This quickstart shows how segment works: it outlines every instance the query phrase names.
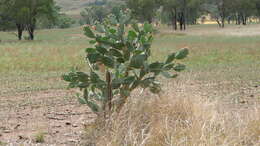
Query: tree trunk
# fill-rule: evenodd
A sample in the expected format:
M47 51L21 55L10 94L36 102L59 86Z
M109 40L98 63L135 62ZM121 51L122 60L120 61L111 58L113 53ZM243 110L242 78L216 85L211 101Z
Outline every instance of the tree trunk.
M22 40L22 36L24 28L22 24L16 24L17 29L18 33L18 35L17 35L19 40Z
M224 28L225 26L225 21L224 17L222 17L221 22L221 27Z
M32 29L28 31L29 33L29 38L30 40L34 40L34 30Z
M153 19L150 15L148 18L148 23L151 24L152 24L153 20ZM102 21L101 20L101 22L102 22Z
M222 10L221 14L222 12L221 17L221 27L224 28L225 26L225 19L226 17L224 5L223 6Z
M34 32L36 24L36 20L34 18L32 22L32 23L27 25L27 29L29 34L29 38L30 40L34 40Z
M228 17L228 24L231 24L231 17Z
M175 7L174 10L172 12L172 26L174 30L177 30L178 26L177 28L177 10Z
M183 25L185 31L186 29L186 6L187 8L186 4L186 0L184 0L184 6L182 15L183 17Z
M247 18L245 14L243 14L242 17L242 24L245 25L247 24Z
M193 22L194 25L198 24L197 23L197 19L194 19Z
M219 27L221 27L221 23L218 18L216 18L216 22L217 22Z
M31 24L27 26L28 34L29 34L29 38L30 40L34 40L34 26Z
M221 24L220 25L221 28L224 28L225 26L224 22L225 24L226 15L226 6L225 1L222 0L222 4L221 2L218 6L219 14L221 20L220 21Z
M179 20L180 30L184 30L184 14L185 13L181 12L179 14Z
M235 16L235 24L238 25L238 20L239 22L238 18L239 20L238 15L237 13Z

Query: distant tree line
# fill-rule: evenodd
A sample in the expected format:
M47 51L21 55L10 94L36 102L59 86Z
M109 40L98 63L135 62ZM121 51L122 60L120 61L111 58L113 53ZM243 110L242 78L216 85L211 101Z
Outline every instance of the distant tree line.
M34 33L36 28L55 28L53 27L64 28L69 27L73 22L73 20L69 17L64 14L60 13L60 9L55 3L53 0L0 0L0 30L12 30L16 29L17 31L17 36L19 40L21 40L23 35L23 31L27 31L29 36L28 39L30 40L34 40Z
M211 18L215 20L221 28L225 28L225 23L231 23L239 25L247 25L252 20L256 20L260 21L260 0L96 0L89 3L84 10L80 13L81 17L78 23L82 25L87 24L93 25L97 22L103 22L105 18L109 15L115 16L115 19L119 19L120 11L130 10L131 14L131 19L139 22L160 23L171 25L174 30L180 29L181 30L185 30L188 25L198 24L197 20L203 16L210 14ZM0 31L12 30L16 29L18 38L21 41L24 31L27 31L29 35L28 39L33 40L34 38L34 33L36 28L67 28L76 22L72 18L60 12L60 7L57 6L54 0L0 0Z
M84 24L88 24L92 25L96 23L97 22L102 22L107 16L111 14L115 16L117 20L118 18L119 20L120 11L125 9L127 8L125 2L121 0L114 1L100 0L95 0L94 2L90 3L89 4L80 14L81 15L81 19L79 20L79 24L84 25Z
M242 24L243 25L247 25L248 21L252 20L250 18L258 19L259 22L260 16L260 0L207 0L207 3L205 3L204 8L206 12L210 13L217 22L218 23L220 27L224 27L226 22L230 23L234 23L238 25Z
M140 22L144 22L146 21L150 23L159 22L167 24L172 25L173 29L185 30L187 25L198 24L197 20L204 15L209 15L218 23L219 27L224 27L226 23L234 23L238 25L247 25L250 20L254 19L259 21L260 17L260 0L119 0L115 1L101 0L96 0L88 6L85 10L81 12L82 19L80 21L81 24L92 24L98 21L102 21L108 14L112 14L116 15L123 9L130 9L132 13L132 17Z

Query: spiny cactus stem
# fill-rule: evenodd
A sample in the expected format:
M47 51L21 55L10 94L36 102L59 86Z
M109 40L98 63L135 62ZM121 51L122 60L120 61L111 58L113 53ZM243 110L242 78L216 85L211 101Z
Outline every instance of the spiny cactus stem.
M112 86L111 74L108 69L107 71L106 71L106 75L107 89L108 102L108 106L110 112L112 109L112 98L113 100Z

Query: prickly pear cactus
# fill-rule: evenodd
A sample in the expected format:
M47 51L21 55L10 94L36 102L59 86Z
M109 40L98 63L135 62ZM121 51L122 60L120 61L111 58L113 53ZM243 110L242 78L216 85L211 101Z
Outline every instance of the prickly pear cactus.
M164 62L150 62L149 58L151 57L151 47L153 39L153 32L154 30L151 24L146 23L140 28L136 23L132 24L130 29L127 27L130 21L130 16L122 12L119 21L112 16L108 17L104 23L98 24L94 27L90 27L88 26L84 28L85 35L91 39L89 43L94 46L86 49L86 60L88 63L90 69L90 73L80 72L74 70L67 74L63 75L63 79L69 83L69 88L79 88L84 92L83 97L78 97L80 103L88 105L96 114L104 114L106 115L115 111L119 112L134 89L139 88L149 89L153 93L158 93L162 90L159 83L156 79L160 75L167 78L173 78L177 77L177 73L185 69L185 66L176 62L176 60L184 59L188 54L188 49L182 49L178 52L169 55Z

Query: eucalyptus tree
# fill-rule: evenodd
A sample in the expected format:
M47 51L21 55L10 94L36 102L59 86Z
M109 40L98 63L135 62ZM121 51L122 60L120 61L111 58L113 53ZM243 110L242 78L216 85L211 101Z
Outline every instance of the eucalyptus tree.
M125 3L119 0L120 1L96 1L92 3L87 7L80 13L81 17L82 17L80 21L81 24L88 24L92 25L96 23L100 23L104 21L104 19L110 14L112 14L117 17L115 18L117 19L119 18L119 14L121 10L126 9Z
M181 31L186 29L186 24L193 24L200 15L201 7L204 0L164 0L163 3L163 12L167 14L170 18L172 23L173 29L177 30L178 26L176 25L179 23Z
M241 21L243 25L246 25L249 17L254 15L256 8L255 0L236 0L235 6L237 15L238 16L237 20L238 18L238 24L241 24Z
M4 5L1 6L3 11L2 12L10 18L10 22L14 23L16 26L18 33L18 39L20 40L22 39L22 35L24 30L27 30L29 34L29 39L32 40L34 39L34 32L36 28L36 24L39 19L43 17L47 17L50 20L54 20L57 12L57 10L55 6L55 2L52 0L1 0L1 1Z
M156 14L157 9L159 8L162 2L161 0L126 0L126 4L128 8L132 11L132 15L137 19L142 22L149 21L147 22L152 23L154 18Z
M186 17L187 20L187 24L196 24L199 17L200 18L204 13L203 5L205 4L206 0L188 0L187 7L186 15L187 19Z
M8 13L6 13L6 8L7 8L9 3L5 3L5 1L4 0L0 0L0 30L4 31L7 30L13 29L15 28L15 24L12 23L12 19Z
M230 15L233 1L231 0L207 0L205 7L206 12L210 13L212 17L213 18L215 19L219 26L219 27L224 28L225 26L225 22L226 20Z
M163 10L166 15L168 14L169 18L170 17L172 24L173 29L177 30L178 26L177 25L177 7L178 9L177 1L175 0L164 0L163 5Z
M260 0L255 0L256 10L256 15L258 18L260 22Z

